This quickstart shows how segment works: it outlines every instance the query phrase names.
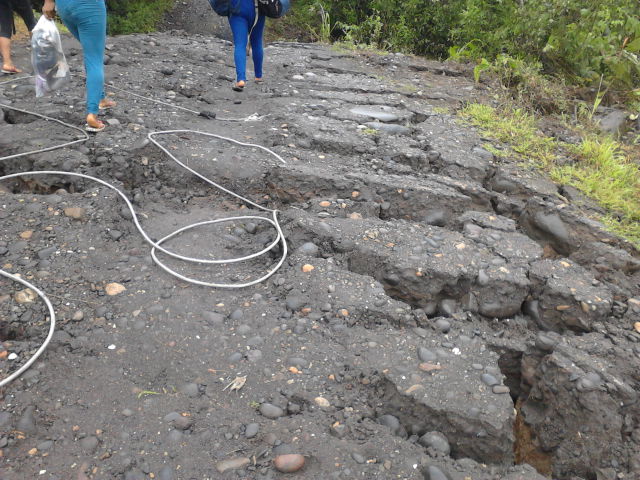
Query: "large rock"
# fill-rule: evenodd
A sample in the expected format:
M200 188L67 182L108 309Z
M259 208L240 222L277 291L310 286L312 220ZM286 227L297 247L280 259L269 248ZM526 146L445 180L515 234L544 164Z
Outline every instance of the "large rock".
M554 478L564 478L571 474L592 478L598 468L606 468L614 462L621 466L627 465L629 450L625 440L636 430L640 416L640 407L638 403L637 374L638 356L613 345L600 334L593 333L578 337L565 337L551 353L532 348L523 356L522 385L523 395L520 406L524 427L530 431L532 446L529 457L520 460L526 461L543 455L548 457Z
M486 348L484 342L479 339L469 342L457 342L453 350L441 348L439 337L417 338L413 336L391 333L377 345L366 352L363 365L378 372L383 379L375 387L379 414L389 414L397 417L408 432L420 435L435 431L444 436L450 442L451 454L454 458L470 457L485 462L507 465L513 463L513 428L514 416L513 403L509 395L497 394L483 380L482 372L474 369L473 364L483 364L488 371L498 372L497 355ZM422 363L417 351L425 347L437 355L437 361ZM495 381L500 382L500 374Z
M595 322L605 321L610 313L613 301L611 291L605 286L596 281L585 269L569 260L555 260L545 259L532 264L529 276L533 284L532 298L538 302L538 314L541 327L559 331L569 330L580 331L592 331Z

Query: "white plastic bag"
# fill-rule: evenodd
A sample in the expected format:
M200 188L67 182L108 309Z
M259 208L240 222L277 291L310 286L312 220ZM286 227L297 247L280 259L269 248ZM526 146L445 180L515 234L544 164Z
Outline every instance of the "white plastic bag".
M36 96L40 97L49 92L60 88L70 80L70 71L63 51L59 32L54 21L49 19L42 15L33 30L31 43L32 49L32 62L35 76Z

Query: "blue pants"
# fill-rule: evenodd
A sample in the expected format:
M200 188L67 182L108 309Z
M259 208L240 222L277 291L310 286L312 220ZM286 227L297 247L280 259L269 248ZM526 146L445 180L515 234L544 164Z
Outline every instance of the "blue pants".
M104 55L106 39L106 6L104 0L56 0L56 9L63 22L75 38L79 40L83 49L86 79L87 114L99 114L99 103L104 97Z
M247 45L251 28L253 27L250 36L255 77L262 78L263 53L263 35L265 24L265 16L260 15L254 28L255 14L256 14L253 1L247 2L243 0L241 11L237 14L231 14L229 17L229 23L233 34L234 52L234 57L236 69L236 77L237 81L246 81L246 67Z

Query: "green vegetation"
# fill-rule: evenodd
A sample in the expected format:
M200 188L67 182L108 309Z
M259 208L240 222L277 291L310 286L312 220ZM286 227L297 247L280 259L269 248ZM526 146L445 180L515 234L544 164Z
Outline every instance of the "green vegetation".
M558 75L575 84L594 84L603 78L606 85L640 94L640 3L636 0L601 0L594 2L579 0L443 0L426 2L422 0L297 0L287 22L303 38L309 40L338 40L374 46L379 49L442 57L467 57L490 65L498 58L497 66L509 66L507 59L529 63L541 73Z
M161 393L159 392L148 390L142 390L144 391L140 391L137 396L138 399L151 395L161 395Z
M462 110L461 115L463 119L478 127L482 135L496 140L508 146L508 151L496 151L503 156L511 156L528 165L544 169L556 183L573 186L595 200L610 213L600 220L611 230L640 246L640 165L634 163L626 153L623 146L610 137L599 137L594 133L584 132L581 142L575 146L544 135L539 131L535 117L522 109L505 108L497 109L486 105L470 104ZM569 157L570 163L560 160Z
M165 14L173 5L174 0L107 0L109 17L108 22L109 32L111 35L132 33L139 32L151 32L155 30L158 24L163 18Z
M141 32L151 32L155 30L167 11L173 6L175 0L107 0L109 35L125 34ZM42 9L43 0L31 0L36 11L40 12Z

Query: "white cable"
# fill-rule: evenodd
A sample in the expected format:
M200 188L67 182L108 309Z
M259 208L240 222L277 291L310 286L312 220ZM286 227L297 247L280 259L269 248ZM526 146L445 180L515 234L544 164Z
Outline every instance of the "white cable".
M0 82L0 85L11 83L35 77L32 75L28 75L30 76L25 76L17 78L12 78L12 79Z
M28 361L17 370L7 377L0 381L0 389L20 376L37 360L47 347L50 342L54 332L56 323L55 311L50 301L47 296L31 283L15 275L9 273L0 269L0 275L19 283L31 289L41 297L45 303L49 311L50 324L48 333L46 339Z
M48 116L20 109L6 104L0 103L0 107L8 108L19 112L36 116L47 121L51 121L72 129L79 131L83 136L83 137L77 140L45 148L12 155L3 157L0 157L0 161L13 159L35 154L43 153L67 147L78 143L82 143L88 140L89 136L87 132L81 128Z
M287 257L288 247L277 217L277 210L266 208L220 185L194 170L180 161L154 138L156 136L183 133L202 135L233 143L240 146L257 148L271 155L283 164L287 163L281 156L264 146L246 143L230 138L206 132L181 129L153 132L148 133L148 139L180 166L212 186L258 209L271 214L273 219L257 216L243 216L229 217L195 223L183 227L169 234L157 241L152 240L141 225L133 205L126 195L113 185L96 177L74 172L46 170L40 171L22 172L0 176L0 181L26 176L55 175L76 177L94 181L115 191L125 202L131 213L134 224L146 242L152 246L151 255L155 263L168 273L184 281L197 285L220 288L244 288L260 283L272 276L282 265ZM268 246L257 252L241 257L226 259L207 259L184 256L165 248L160 245L184 232L201 226L236 221L244 221L249 219L265 222L273 226L278 234ZM231 284L207 282L185 276L169 267L156 256L156 249L174 258L188 262L204 264L230 264L249 260L266 254L280 243L282 247L281 257L275 266L260 278L248 282ZM22 284L35 291L45 302L50 314L50 328L46 339L31 358L15 372L0 382L1 387L16 379L29 368L44 351L50 342L55 328L55 312L47 296L30 283L17 276L0 269L0 275ZM0 103L0 107L39 117L47 121L52 121L82 133L83 137L77 140L37 150L1 157L0 161L18 158L64 148L75 144L87 141L89 137L85 130L51 117ZM199 112L142 96L110 85L113 88L149 101L177 108L199 116ZM256 120L255 115L246 119L217 119L220 120L239 121ZM31 77L24 77L0 83L0 85L26 79Z

